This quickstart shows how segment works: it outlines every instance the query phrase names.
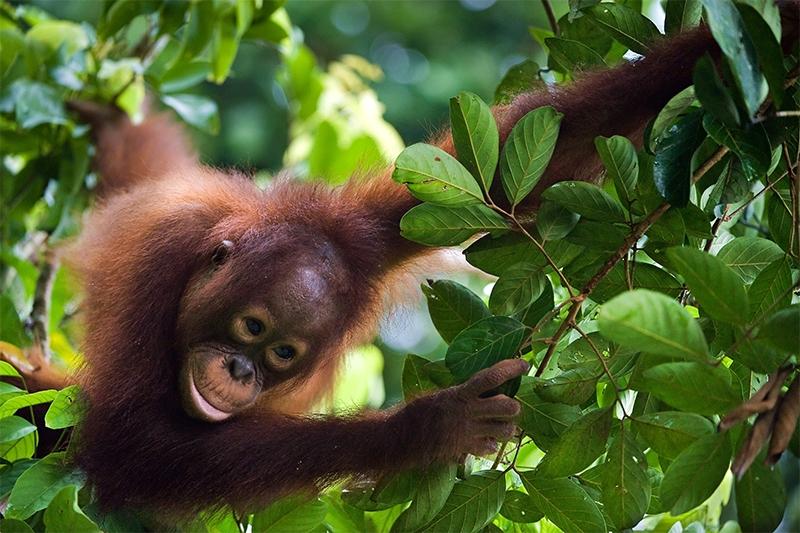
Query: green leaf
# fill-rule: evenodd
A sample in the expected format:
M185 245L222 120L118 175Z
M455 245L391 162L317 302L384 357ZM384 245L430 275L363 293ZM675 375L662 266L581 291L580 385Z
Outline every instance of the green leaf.
M445 341L449 343L460 332L481 319L491 316L491 313L480 297L466 287L454 281L448 280L436 280L421 287L427 299L429 313L435 327Z
M185 27L183 35L181 57L186 58L193 59L204 50L205 50L212 40L214 27L216 21L215 12L215 4L212 2L193 2L189 9L188 22Z
M498 513L502 505L505 492L505 478L503 473L495 470L478 472L456 483L438 514L420 530L434 532L446 531L472 533L480 530L490 522Z
M524 263L519 263L506 269L495 284L489 300L489 308L493 314L510 316L522 311L534 302L544 291L547 280L540 267Z
M510 103L516 95L523 93L544 85L539 76L540 67L537 63L531 60L525 60L510 67L506 73L495 91L494 98L494 103L499 105Z
M144 14L151 13L159 7L158 2L151 0L117 0L108 10L102 23L99 28L99 33L101 37L105 37L112 36L138 16Z
M732 96L716 72L713 61L707 53L697 61L693 74L693 80L696 96L706 110L722 123L730 127L736 127L739 123L739 114Z
M482 185L484 191L489 191L493 180L499 157L499 135L495 121L490 109L477 95L463 91L457 96L450 99L450 117L453 141L458 155L459 160Z
M211 64L205 61L196 61L188 63L182 63L169 70L161 79L159 86L159 90L163 93L168 93L179 92L190 88L205 80L211 73Z
M572 533L594 533L608 530L603 515L597 505L581 486L567 478L550 479L539 476L534 472L525 472L519 476L537 508L541 510L550 521L562 530Z
M783 257L784 253L778 245L768 239L753 237L738 237L726 244L718 253L717 257L740 276L746 284L752 283L761 271L771 263Z
M629 432L624 432L611 440L602 472L601 494L604 510L617 528L621 530L633 527L642 519L649 505L651 494L651 486L647 471L647 464L644 455Z
M6 444L4 443L14 442L36 431L36 426L23 418L15 416L6 416L0 420L0 443ZM5 447L3 445L0 449Z
M14 518L24 520L28 518L38 511L47 507L63 488L72 485L83 486L83 474L68 464L64 452L56 452L48 455L21 474L13 488L8 500L8 506L5 514L6 518Z
M742 399L731 372L724 366L714 366L698 362L675 362L660 364L643 371L640 389L651 393L676 408L704 415L711 415L723 413L739 404Z
M101 531L98 525L85 514L81 509L78 503L78 487L75 485L70 485L65 487L59 492L48 506L44 514L44 522L48 532L67 531L73 533L92 533Z
M748 298L750 302L750 321L762 318L769 310L778 310L789 305L791 301L792 276L789 259L785 256L766 266L756 277L748 290Z
M729 148L739 157L744 174L750 181L761 178L766 175L770 165L771 153L770 145L765 130L758 125L753 126L747 131L736 130L726 127L723 123L713 119L710 115L705 115L703 122L704 128L716 142Z
M694 86L689 86L671 98L655 118L650 132L648 146L654 151L657 142L679 119L683 115L689 110L695 100Z
M524 324L533 327L549 312L555 307L554 298L554 294L551 282L546 278L544 289L541 294L529 307L519 314L514 317L518 319Z
M5 533L34 533L34 530L25 522L20 520L12 519L0 519L0 531L3 531Z
M5 361L0 361L0 376L17 377L22 377L18 371L14 366L9 363ZM0 300L3 305L12 305L9 300ZM5 335L6 324L4 320L2 323Z
M59 391L55 397L45 416L45 421L46 427L53 429L61 429L74 426L81 420L85 407L82 402L80 396L80 388L76 385L72 385Z
M545 44L549 50L551 59L555 60L564 72L570 72L574 70L582 70L594 67L607 66L602 56L588 46L579 41L555 37L545 38Z
M0 419L13 414L18 410L25 407L51 402L57 395L59 391L53 390L45 390L14 397L4 402L0 407Z
M393 175L394 181L405 184L413 195L420 200L443 206L458 207L479 204L484 201L480 187L469 171L454 158L439 148L425 144L419 143L406 148L397 158Z
M536 217L536 228L540 236L543 241L556 241L566 236L575 226L578 222L579 216L566 209L554 202L546 200L541 200Z
M531 497L527 494L521 491L515 490L509 490L506 493L503 505L500 510L500 515L515 523L536 523L544 517L543 513L535 506Z
M681 118L668 130L662 135L655 147L655 157L653 171L653 177L657 190L666 201L677 207L685 207L689 201L689 194L692 182L691 177L691 159L694 152L704 139L701 119L703 114L699 112L691 112Z
M558 204L589 219L607 222L626 222L625 212L621 205L608 194L595 184L578 181L564 181L555 184L548 188L542 193L542 197Z
M598 409L589 412L577 420L563 433L549 450L537 467L537 474L553 478L561 477L580 472L593 463L596 458L605 451L606 442L610 433L612 416L610 409Z
M422 393L443 388L452 385L454 380L452 375L442 361L430 361L417 355L411 354L406 356L404 364L402 378L402 382L404 397L408 399L419 397Z
M527 328L517 320L507 317L488 317L475 323L454 338L447 351L445 358L445 363L458 382L464 382L476 372L482 369L487 368L500 361L515 356L525 337Z
M559 438L582 414L578 406L559 403L546 402L535 392L533 383L529 379L524 379L515 399L520 403L521 413L518 424L531 438L539 448L545 451L549 450Z
M704 335L695 321L680 304L666 296L652 291L639 289L619 295L602 306L598 319L598 327L603 336L621 345L656 354L693 360L705 361L708 357L708 350Z
M0 339L17 347L26 345L30 343L28 339L23 325L13 301L5 294L0 294L0 328L2 332Z
M794 221L791 210L792 202L789 191L775 191L770 197L767 202L767 218L771 237L781 248L792 255L796 256L800 255L800 236L795 228Z
M255 533L274 531L280 531L284 533L306 533L314 530L323 523L327 512L327 505L317 498L310 499L301 495L286 497L273 503L265 509L253 515L252 530Z
M645 55L649 52L651 44L661 35L656 26L640 13L628 7L618 4L603 3L585 12L591 17L594 22L616 40L634 52Z
M418 479L415 496L411 504L396 520L391 529L392 533L401 533L415 530L432 520L442 508L450 495L456 481L456 464L445 464L443 465L434 465L425 469Z
M765 96L765 86L764 79L758 67L758 62L755 49L752 40L745 30L743 21L733 2L726 0L702 0L706 13L706 20L714 37L727 59L735 78L750 117L754 116Z
M634 288L643 289L662 293L673 298L677 297L681 290L682 284L673 276L664 270L652 264L638 262L632 267L633 275L631 280ZM628 290L624 264L617 264L597 286L591 295L592 299L599 303L603 303ZM592 275L598 269L591 267Z
M761 327L758 334L758 338L764 340L776 348L790 354L796 354L800 353L800 336L798 326L800 326L800 304L796 304L784 309L779 310L767 319L766 323Z
M766 20L751 5L738 4L737 7L742 18L746 32L752 41L759 66L768 84L770 93L777 109L782 105L785 91L784 86L785 71L782 52L779 37L772 32ZM777 15L777 24L778 34L780 31L780 15ZM765 4L772 3L772 8L777 8L773 2L765 2Z
M561 403L572 405L581 405L594 395L600 374L593 365L584 365L563 372L552 378L547 379L537 378L533 379L533 390L543 399L550 402Z
M787 503L787 497L779 468L769 468L763 465L762 460L755 460L741 478L735 481L735 492L738 520L743 532L755 532L772 531L776 529L782 520Z
M668 34L674 34L694 27L698 25L700 21L702 12L702 5L700 0L671 0L665 4L666 13L665 18L665 29Z
M645 413L632 418L633 427L650 447L660 456L673 460L680 452L693 443L699 438L714 433L715 429L710 420L697 414L674 411L660 411L662 412Z
M164 104L171 108L187 123L207 133L216 134L219 130L220 123L218 111L216 103L212 100L204 97L188 94L177 94L175 95L162 95L161 99Z
M638 160L635 148L631 142L625 137L617 135L610 138L599 136L595 138L595 146L606 169L607 175L612 178L618 195L625 205L630 206L636 196L636 187L639 169Z
M239 38L236 26L232 20L224 19L218 22L213 35L212 48L212 79L215 83L220 84L225 81L229 74L238 50L239 42Z
M252 23L254 15L254 0L236 0L236 20L237 36L241 37L245 33Z
M684 279L693 295L700 305L713 319L738 324L742 324L746 322L749 316L749 304L746 291L738 275L722 261L716 257L697 249L682 247L673 247L666 252L672 266Z
M528 113L514 126L504 146L501 160L502 182L507 196L514 206L521 202L533 189L544 173L552 155L558 136L562 115L549 106L542 106Z
M45 84L25 79L19 79L14 82L3 91L0 106L4 110L15 110L15 119L21 129L30 129L43 124L64 125L69 123L62 98L54 88Z
M403 216L400 223L401 235L407 239L430 246L451 246L460 244L477 233L503 231L508 230L509 226L504 217L484 205L470 205L458 207L449 207L425 203L414 207Z
M685 449L670 465L666 471L660 489L660 499L663 506L669 509L672 516L684 513L699 505L712 495L722 481L728 468L732 453L728 433L720 433L703 437Z
M545 262L541 253L528 238L518 233L507 233L499 236L487 235L479 239L467 248L464 253L469 264L485 272L499 277L505 269L519 262L524 262L544 266Z

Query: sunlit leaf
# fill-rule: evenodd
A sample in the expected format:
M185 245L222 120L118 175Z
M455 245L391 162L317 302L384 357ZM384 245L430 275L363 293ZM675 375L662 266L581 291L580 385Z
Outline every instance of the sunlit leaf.
M485 318L475 323L454 338L447 351L444 361L459 383L465 381L476 372L500 361L514 356L520 348L526 333L527 328L518 321L508 317L498 316Z
M668 458L674 458L684 449L701 437L714 433L715 427L709 419L694 413L687 413L676 411L662 411L651 413L646 413L632 418L633 427L650 447L660 456Z
M48 506L44 514L44 522L48 531L68 531L72 533L92 533L101 531L98 525L83 512L78 503L78 491L79 487L75 485L69 485L60 490L53 500Z
M546 517L562 530L577 533L594 533L608 530L602 514L597 505L581 486L567 478L550 479L539 476L532 472L527 472L520 476L536 507L542 511Z
M704 415L720 414L736 406L742 399L732 373L725 366L712 366L706 363L692 362L675 362L657 365L644 371L640 388L653 394L660 399L679 409Z
M410 240L430 246L449 246L458 245L477 233L505 231L510 227L503 216L484 205L469 205L457 207L449 207L424 203L414 207L403 216L400 223L401 235Z
M626 6L619 4L602 3L587 12L597 24L612 37L635 52L646 55L650 49L650 45L661 35L654 23L636 11Z
M516 523L534 523L539 521L544 515L535 505L531 497L526 493L516 490L510 490L506 492L503 505L500 510L500 515Z
M488 106L477 96L471 93L463 92L457 96L450 99L450 117L453 139L459 160L482 185L484 191L488 191L492 183L497 165L499 154L499 134L492 114Z
M274 531L279 531L287 533L305 533L313 530L323 522L327 511L326 504L317 498L309 499L303 496L289 496L275 502L265 509L253 515L252 530L255 533Z
M214 101L204 97L188 94L176 94L174 95L163 95L161 99L163 103L171 108L185 121L203 131L208 133L215 134L219 131L220 121L217 106Z
M420 530L433 532L446 531L472 533L480 530L490 522L498 513L502 505L505 492L505 478L502 472L494 470L475 473L456 483L438 514Z
M668 130L662 135L655 147L655 157L653 171L653 176L657 190L666 201L677 207L684 207L688 204L691 184L691 156L703 140L704 136L702 125L702 112L691 112L681 118Z
M474 177L454 158L440 149L430 145L419 143L405 149L396 160L393 178L397 182L407 185L412 194L418 199L435 204L452 207L458 207L483 203L483 197L480 187Z
M624 222L626 219L624 210L620 204L598 186L593 184L579 181L565 181L554 184L542 193L543 197L589 219L610 222Z
M634 201L639 169L637 154L633 144L626 137L616 136L608 138L600 136L595 138L595 146L606 169L607 175L613 180L618 196L628 207Z
M648 507L651 494L651 486L647 471L647 463L643 454L632 435L628 432L624 432L611 440L602 473L602 498L604 510L618 529L624 529L633 527L642 519Z
M64 451L48 455L20 475L9 496L7 509L5 515L8 518L27 519L36 512L47 507L50 503L63 488L72 485L83 486L83 474L67 463Z
M611 428L612 413L607 409L597 409L584 415L573 423L561 434L537 467L537 475L555 478L577 473L589 466L604 450Z
M45 423L48 428L55 429L61 429L74 426L79 422L82 417L85 407L81 401L80 394L80 389L77 385L73 385L59 391L57 395L54 399L45 416Z
M454 281L448 280L438 280L422 286L422 290L427 299L429 313L436 329L446 342L450 342L457 334L479 320L488 317L491 313L480 297L466 287Z
M534 265L520 263L505 270L496 283L492 291L489 301L489 307L494 315L513 315L525 309L539 297L544 290L547 280L542 270Z
M783 257L784 253L778 245L767 239L752 237L738 237L726 244L716 256L738 274L744 283L752 283L760 272L771 263Z

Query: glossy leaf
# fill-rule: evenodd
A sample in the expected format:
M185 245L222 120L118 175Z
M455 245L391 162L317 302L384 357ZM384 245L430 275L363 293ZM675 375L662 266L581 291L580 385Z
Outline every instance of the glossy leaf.
M739 114L734 99L716 72L713 60L707 55L700 58L695 66L693 80L696 96L706 110L718 120L729 127L736 127L739 123Z
M492 183L497 165L499 154L499 135L495 121L490 109L479 97L472 93L462 92L457 96L450 99L450 117L453 141L457 152L459 160L482 185L484 191L488 191Z
M174 95L164 95L160 98L164 104L171 108L185 121L189 124L207 133L216 134L219 130L220 124L217 106L214 101L204 97L190 94L176 94Z
M440 149L430 145L419 143L406 148L397 159L393 176L395 181L406 185L415 197L424 201L443 206L456 207L479 204L483 202L482 192L475 178L454 158Z
M98 525L83 512L78 503L78 487L75 485L70 485L62 489L55 497L47 508L44 514L44 522L48 531L61 531L73 533L92 533L101 531Z
M489 317L475 323L454 338L447 351L445 358L445 363L458 382L462 382L466 380L479 370L487 368L497 362L514 356L519 349L525 337L527 328L518 321L508 317Z
M636 195L636 186L638 178L639 166L635 146L625 137L617 135L609 138L600 136L595 138L595 146L606 169L607 175L613 180L617 194L626 205L630 206Z
M407 239L430 246L452 246L460 244L477 233L504 231L508 229L509 225L503 217L488 207L481 205L473 205L458 207L449 207L425 203L414 207L403 216L400 223L401 235Z
M543 241L555 241L563 238L573 229L578 222L579 218L577 214L573 213L554 202L546 200L542 200L537 211L536 224L536 228Z
M437 330L445 341L449 343L460 332L479 320L491 316L491 312L480 297L466 287L454 281L448 280L437 280L422 286L422 290L426 297L430 316Z
M601 489L604 511L611 519L616 528L621 530L633 527L642 519L649 505L651 494L650 480L647 473L647 463L635 440L629 432L623 432L612 439L603 468Z
M691 156L701 143L704 137L701 121L702 113L692 112L679 119L674 126L664 133L655 147L655 157L653 171L653 176L657 190L666 201L677 207L683 207L687 205L692 182L691 177Z
M693 443L699 438L714 433L715 427L709 419L694 413L687 413L676 411L659 411L661 412L646 413L632 418L633 427L650 447L660 456L673 459L684 449Z
M557 139L562 115L549 106L544 106L529 112L514 126L504 146L501 159L502 183L507 196L513 205L520 203L533 189L545 171L552 155Z
M741 4L737 6L747 33L752 41L759 66L768 84L770 93L774 104L778 108L782 105L785 91L784 86L785 71L782 52L780 43L767 21L750 5ZM780 18L778 14L776 27L780 32ZM763 2L767 9L771 2ZM772 4L773 9L777 6Z
M654 40L662 36L653 22L636 11L624 5L603 3L588 12L594 21L613 38L633 51L640 54L647 54Z
M418 480L414 499L407 509L400 515L392 526L391 533L401 533L414 530L426 524L436 516L447 500L456 482L456 464L445 464L443 465L436 465L426 468L421 474Z
M503 505L500 510L500 515L516 523L535 523L542 519L544 515L535 505L531 497L526 493L516 490L510 490L506 492Z
M791 296L792 278L789 260L784 257L769 264L759 273L748 289L748 296L750 303L750 319L755 320L763 317L770 310L775 311L787 306L791 303Z
M740 276L744 283L752 283L761 271L771 263L783 257L784 253L778 245L767 239L752 237L738 237L726 244L718 253L717 257Z
M644 371L640 389L649 392L672 406L682 410L705 415L711 415L724 413L741 402L742 398L731 372L723 366L712 366L706 363L692 362L676 362L657 365Z
M51 402L59 393L55 390L44 390L13 397L5 401L0 407L0 418L14 414L16 411L25 407Z
M611 429L612 413L607 409L599 409L587 413L577 420L559 437L539 464L536 471L538 475L555 478L577 473L589 466L604 450Z
M649 146L652 151L657 143L661 138L692 106L695 100L694 86L689 86L672 97L657 115L650 130L649 141Z
M520 476L525 487L537 508L541 510L547 518L563 531L568 531L572 533L595 533L599 531L608 531L603 515L597 505L581 486L567 478L550 479L539 476L534 472L526 472Z
M252 527L253 533L259 533L271 531L279 531L289 533L303 533L311 531L322 523L325 517L327 510L325 503L316 498L310 499L304 496L289 496L275 502L265 509L253 515Z
M703 122L704 128L716 142L729 148L738 156L741 162L741 167L748 180L759 179L766 175L770 164L770 158L771 148L765 130L757 125L751 127L747 132L730 128L721 122L713 119L710 115L705 115Z
M45 423L48 428L55 429L62 429L76 425L81 420L85 406L81 403L80 392L80 388L76 385L72 385L60 390L54 399L45 416Z
M535 301L544 291L547 280L541 269L537 266L524 263L520 263L505 270L494 286L489 301L489 308L493 314L509 316L521 312Z
M565 181L554 184L542 193L543 197L589 219L608 222L624 222L626 219L624 210L620 204L598 186L593 184L579 181Z
M700 21L702 13L702 3L698 0L671 0L665 4L665 29L668 34L674 34L694 27L698 25Z
M8 506L5 514L6 518L27 519L38 511L47 507L63 488L72 485L82 486L83 482L83 474L73 468L66 462L65 452L56 452L48 455L25 471L18 479L12 490L8 500Z
M449 495L442 508L433 520L424 526L421 531L462 533L472 533L480 530L490 522L498 513L502 505L505 492L505 478L503 473L495 470L478 472L456 483Z

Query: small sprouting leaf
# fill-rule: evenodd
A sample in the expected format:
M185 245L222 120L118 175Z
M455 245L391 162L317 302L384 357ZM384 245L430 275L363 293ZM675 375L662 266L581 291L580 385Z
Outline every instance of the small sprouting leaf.
M472 93L462 92L457 96L450 99L450 117L453 141L457 152L459 160L482 185L484 191L488 191L492 183L497 165L499 154L499 135L495 121L490 109L479 97Z
M645 55L649 52L651 43L662 35L653 22L636 11L626 6L619 4L603 3L586 12L594 22L616 40L634 52Z
M610 409L598 409L589 412L577 420L559 437L539 464L536 471L540 475L553 478L562 477L579 472L589 466L605 450L606 442L610 433L612 417Z
M445 363L458 382L464 382L475 373L483 368L487 368L502 360L510 358L516 355L525 337L527 328L518 321L508 317L488 317L475 323L454 338L447 351L445 358Z
M700 21L702 13L702 5L700 0L671 0L665 4L665 29L668 34L674 34L694 27L698 25Z
M595 533L601 531L608 531L603 515L597 505L580 485L568 478L549 479L538 475L534 471L524 473L520 476L525 487L537 508L541 510L550 521L562 530L574 533Z
M176 94L174 95L162 95L161 99L164 104L171 108L185 121L189 124L207 133L216 134L219 130L220 121L217 106L213 100L200 96L189 94Z
M732 323L741 324L746 322L749 316L749 307L747 294L739 276L721 260L716 257L697 249L685 247L673 247L666 252L672 266L684 279L695 298L703 309L714 319Z
M675 408L704 415L711 415L723 413L737 405L742 400L740 391L730 370L723 366L714 366L698 362L675 362L660 364L646 370L642 374L640 389L651 393Z
M738 521L744 532L774 531L782 520L787 502L787 498L780 470L776 468L768 468L760 461L754 461L741 478L735 481L735 492Z
M429 467L424 470L417 481L416 494L411 504L396 520L391 529L392 533L401 533L415 530L433 519L446 502L456 482L456 464L443 464Z
M736 127L739 123L739 114L732 96L716 72L713 61L708 54L699 59L694 69L693 80L696 96L706 110L717 119L729 127Z
M509 316L521 312L536 300L544 291L547 280L540 267L524 263L520 263L505 270L496 283L492 291L489 301L489 307L493 314Z
M542 519L544 515L535 505L531 497L527 494L521 491L515 490L509 490L506 493L503 505L500 510L500 515L515 523L535 523Z
M758 338L764 340L776 348L790 354L795 354L800 353L800 336L798 327L800 324L800 304L796 304L780 310L769 317L759 331Z
M508 222L501 215L484 205L471 205L456 207L450 207L424 203L414 207L403 216L400 223L401 235L407 239L430 246L452 246L460 244L477 233L505 231L509 228Z
M302 495L286 497L275 502L265 509L253 515L252 529L254 533L262 533L270 531L280 531L290 533L300 533L314 530L324 521L327 510L326 504L317 498L309 499Z
M749 116L754 116L766 94L766 84L759 68L755 48L749 35L745 30L743 21L734 3L726 0L702 0L706 13L706 20L714 37L728 61L744 100Z
M73 469L66 459L64 452L56 452L48 455L21 474L14 486L9 497L5 517L25 520L38 511L47 507L50 503L63 488L72 485L83 486L83 475L80 471Z
M723 480L731 459L732 451L728 433L720 433L703 437L685 449L670 465L667 469L660 487L660 499L663 506L669 509L672 516L687 512L700 504L712 494Z
M421 531L457 531L467 533L477 532L487 525L498 513L502 505L505 494L505 478L504 473L496 470L476 472L463 480L456 482L443 506L437 515L423 527Z
M607 175L612 178L618 195L625 204L630 206L636 195L636 187L639 169L638 160L635 148L629 139L619 135L608 138L600 136L595 138L595 146L606 169Z
M642 289L638 289L619 295L602 306L598 319L599 330L603 336L622 345L646 352L662 355L702 361L708 360L708 348L702 331L690 314L677 302L662 294Z
M726 244L719 252L716 257L721 260L741 277L744 283L752 283L760 272L769 264L784 257L784 253L778 245L768 239L753 237L738 237Z
M748 296L750 303L750 320L756 320L762 317L769 310L778 310L789 305L791 301L791 294L792 278L789 258L783 257L769 264L758 274L748 290Z
M439 148L421 143L406 148L397 158L393 175L394 181L405 184L416 198L433 204L455 207L479 204L483 202L482 192L477 182L467 169L454 158Z
M578 181L565 181L554 184L542 193L543 198L550 200L580 215L589 219L607 222L626 222L625 212L621 205L602 189L596 185L590 183Z
M662 135L655 147L655 157L653 169L653 177L657 190L666 201L677 207L684 207L688 204L691 185L691 161L692 155L704 138L702 123L702 113L696 111L688 114L679 119L676 124Z
M491 313L480 297L466 287L454 281L448 280L438 280L422 286L422 290L427 299L429 313L435 327L445 341L449 343L460 332L481 319L491 316Z
M501 161L503 187L513 206L521 202L532 190L544 173L552 155L557 139L562 115L549 106L542 106L528 113L514 126L504 146Z
M84 406L80 400L80 389L77 385L73 385L60 390L54 399L45 416L45 423L48 428L55 429L61 429L74 426L79 422L83 414Z
M633 427L650 447L660 456L673 459L684 449L701 437L714 433L715 429L713 424L709 419L694 413L687 413L676 411L663 411L659 412L647 413L632 418Z
M651 494L651 486L647 471L647 463L643 454L632 435L628 432L624 432L612 438L603 468L601 489L602 499L605 511L617 528L621 530L633 527L642 519L649 505Z

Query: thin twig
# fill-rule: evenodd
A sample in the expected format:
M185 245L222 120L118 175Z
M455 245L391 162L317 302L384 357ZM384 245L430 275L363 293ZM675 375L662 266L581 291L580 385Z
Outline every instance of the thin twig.
M572 305L570 308L567 316L561 324L553 336L549 341L549 345L546 353L538 367L535 373L535 377L540 377L544 372L548 365L555 351L557 344L569 328L575 325L575 319L580 309L582 304L587 295L582 294L575 297Z
M783 174L778 178L771 182L770 182L749 200L728 215L724 217L725 221L731 220L735 216L744 209L745 209L754 201L763 194L774 187L776 184L788 174L788 172Z
M725 204L725 205L721 214L720 217L716 218L711 228L711 236L706 242L704 246L704 250L707 254L709 252L712 246L713 242L717 235L717 233L723 221L727 220L726 216L729 204Z
M618 401L620 398L620 393L622 389L618 386L611 372L607 365L605 358L592 339L582 329L579 325L575 324L572 328L576 331L586 340L590 347L597 357L602 366L605 373L613 387Z
M549 0L542 0L542 4L544 8L546 14L551 28L555 36L560 36L560 29L556 18Z

